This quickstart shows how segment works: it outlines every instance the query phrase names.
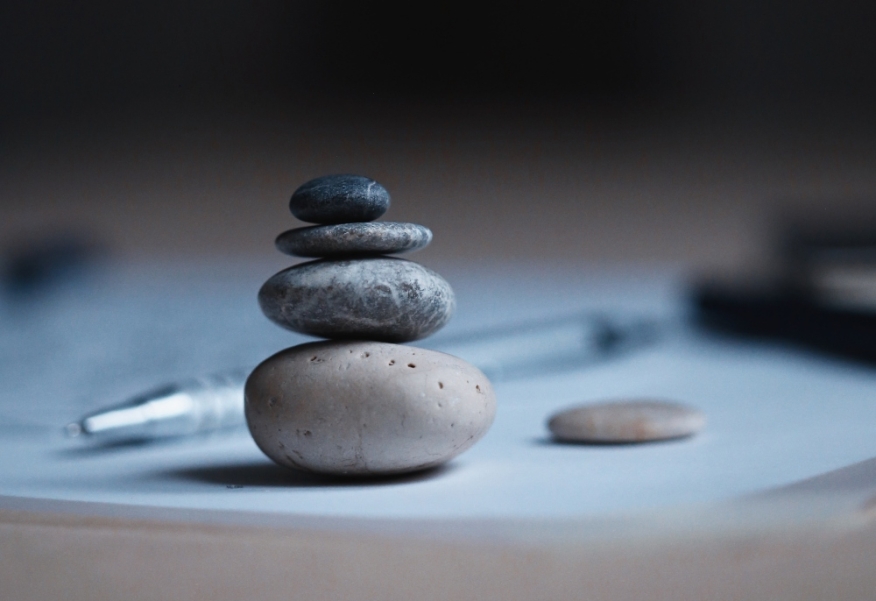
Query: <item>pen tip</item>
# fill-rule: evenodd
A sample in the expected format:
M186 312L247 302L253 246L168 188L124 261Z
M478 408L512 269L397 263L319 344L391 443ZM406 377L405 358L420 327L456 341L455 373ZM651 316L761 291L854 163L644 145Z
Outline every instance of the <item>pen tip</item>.
M82 427L78 422L73 422L66 425L64 429L65 433L68 437L73 438L79 436L83 431Z

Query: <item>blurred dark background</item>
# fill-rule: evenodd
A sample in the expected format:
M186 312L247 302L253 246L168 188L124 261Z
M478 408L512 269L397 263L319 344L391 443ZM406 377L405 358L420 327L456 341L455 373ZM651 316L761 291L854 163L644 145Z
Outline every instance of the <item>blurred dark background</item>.
M876 4L856 1L779 0L720 2L626 0L578 2L443 2L434 4L262 1L80 3L39 0L0 5L0 112L3 237L52 228L90 228L133 251L203 252L267 250L287 195L306 178L332 171L364 171L387 182L401 212L388 218L432 219L437 227L464 233L452 252L518 256L557 254L568 259L739 262L775 202L812 207L865 206L873 185L872 105L876 99ZM476 233L455 220L462 212L494 232L476 244L467 242ZM530 233L536 229L556 229L552 246ZM519 237L513 249L504 244L502 231Z
M569 97L606 101L646 102L668 97L698 100L800 101L806 99L873 100L876 66L876 4L852 0L828 2L783 0L716 2L631 0L577 2L445 2L423 5L389 2L183 2L149 1L80 3L42 0L24 3L4 2L0 14L0 47L4 121L45 112L93 111L146 102L202 102L211 98L295 102L303 97L340 94L360 98L499 98L542 100Z
M606 102L652 102L666 98L708 101L872 100L876 86L876 4L852 0L827 2L780 0L721 2L630 0L570 2L443 2L424 5L389 2L362 3L336 0L319 3L268 1L169 2L149 1L76 3L54 0L3 4L0 14L0 47L4 121L47 112L94 111L147 102L194 103L215 100L294 102L323 95L390 98L551 100L563 97Z

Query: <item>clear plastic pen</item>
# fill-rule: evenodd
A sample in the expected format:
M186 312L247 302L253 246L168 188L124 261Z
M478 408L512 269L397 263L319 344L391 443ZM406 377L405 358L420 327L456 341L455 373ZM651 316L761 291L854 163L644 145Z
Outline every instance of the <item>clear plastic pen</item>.
M188 436L237 427L243 424L243 388L248 371L242 369L167 385L146 392L119 405L99 410L67 425L65 430L69 437L84 436L108 442L123 442Z
M653 341L657 335L654 322L643 320L623 322L594 315L575 315L559 318L441 338L425 347L455 355L475 365L495 382L578 368ZM96 411L66 426L66 434L110 442L134 441L189 436L242 426L244 422L244 383L249 370L241 369L193 380L172 384L144 393L120 405Z

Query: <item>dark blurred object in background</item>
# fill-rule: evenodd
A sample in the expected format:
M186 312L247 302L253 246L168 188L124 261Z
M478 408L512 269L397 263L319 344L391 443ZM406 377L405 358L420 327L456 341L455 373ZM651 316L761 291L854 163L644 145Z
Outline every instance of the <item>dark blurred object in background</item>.
M783 286L822 305L876 313L876 214L873 210L852 212L835 209L827 215L803 216L786 220L779 239L779 256L785 281ZM829 206L843 206L842 202L831 202ZM876 203L871 201L863 206L875 207Z
M693 294L694 318L698 324L716 332L749 338L784 342L848 359L876 365L876 312L867 309L847 308L821 304L806 296L777 286L747 282L723 282L709 281L696 286Z
M146 104L283 103L322 97L355 101L369 98L492 99L524 100L569 98L620 103L683 99L706 102L790 102L834 100L862 104L876 97L875 3L853 1L779 0L708 3L689 1L606 0L514 3L490 1L423 4L337 0L320 3L265 1L170 2L166 0L78 3L61 0L40 0L0 4L0 80L3 90L0 115L7 126L29 116L123 109Z
M786 215L777 224L774 238L776 243L775 272L765 280L705 281L696 286L694 292L695 316L701 324L719 331L752 337L782 340L845 357L876 364L876 220L872 212L852 214L838 210L817 220L809 216ZM842 205L841 201L827 206Z
M94 237L81 233L57 232L44 235L36 239L22 240L5 250L0 271L0 283L7 299L26 302L36 297L49 294L65 284L81 280L107 253L105 245L96 242Z

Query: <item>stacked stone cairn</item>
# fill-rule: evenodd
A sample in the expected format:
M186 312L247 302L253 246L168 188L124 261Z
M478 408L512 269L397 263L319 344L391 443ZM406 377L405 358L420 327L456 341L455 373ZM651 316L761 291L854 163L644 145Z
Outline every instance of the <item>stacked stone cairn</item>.
M317 225L285 231L276 240L277 249L289 255L318 259L292 266L272 276L258 292L263 314L280 326L299 333L330 339L287 348L261 363L248 378L245 389L246 419L254 440L264 453L281 465L319 473L359 476L400 474L429 468L446 462L472 446L486 433L495 416L495 396L489 381L477 368L451 355L400 344L427 337L448 323L456 304L451 286L438 274L414 262L387 256L425 248L432 240L431 230L417 224L375 221L389 208L390 196L376 181L356 175L330 175L309 181L294 191L289 206L294 217Z

